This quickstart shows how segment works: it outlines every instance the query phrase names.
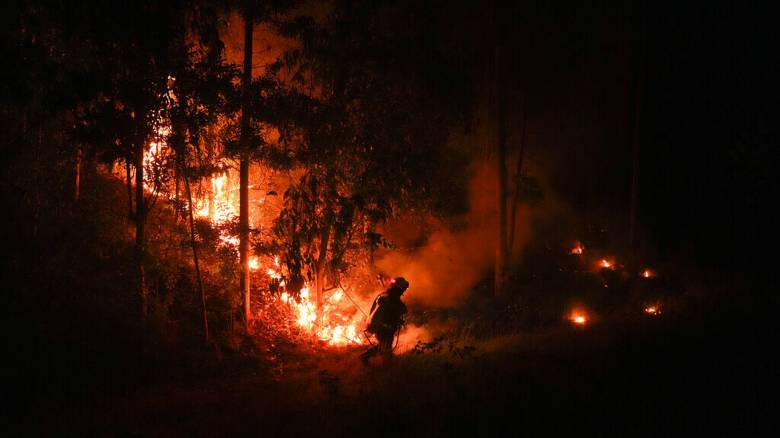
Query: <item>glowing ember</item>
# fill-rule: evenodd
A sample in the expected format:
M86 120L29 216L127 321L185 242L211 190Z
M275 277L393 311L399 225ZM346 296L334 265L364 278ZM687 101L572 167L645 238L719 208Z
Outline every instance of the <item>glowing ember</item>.
M580 310L573 310L568 319L575 325L580 326L584 326L588 321L588 316L584 311Z
M583 254L584 250L584 247L578 242L574 248L572 250L571 248L570 254L576 255L580 255Z
M660 307L655 305L651 305L644 308L644 312L648 314L653 316L661 314Z
M642 272L641 276L645 278L650 278L654 276L653 272L651 270L647 269L646 269Z
M609 261L605 259L603 259L599 262L599 266L603 268L611 269L613 266L613 264Z

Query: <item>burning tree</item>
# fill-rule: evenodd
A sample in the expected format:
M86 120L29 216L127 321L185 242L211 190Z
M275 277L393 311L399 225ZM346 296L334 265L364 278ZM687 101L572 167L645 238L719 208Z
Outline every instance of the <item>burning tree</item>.
M386 242L377 232L377 225L400 212L440 212L462 207L466 157L446 145L452 128L469 120L470 96L467 73L461 66L468 54L437 39L434 30L421 27L396 35L396 25L420 13L417 8L400 4L389 17L373 7L338 1L324 21L299 16L278 25L282 34L299 39L300 46L258 78L247 74L239 84L238 69L224 62L215 5L209 2L159 4L152 2L83 12L86 21L95 25L96 32L79 35L79 46L88 47L90 94L78 107L76 138L84 147L86 155L112 165L123 164L129 214L135 229L135 266L137 287L144 315L148 307L144 267L151 258L147 246L149 213L160 197L184 220L202 304L206 295L201 278L201 253L207 240L196 219L205 216L233 255L253 235L258 254L278 256L288 291L295 300L309 284L319 312L327 305L323 290L341 285L343 277L357 266L371 268L373 249ZM254 231L245 217L238 231L230 229L234 216L247 216L244 208L235 209L231 199L210 199L233 190L224 175L234 162L258 164L291 177L278 217ZM253 23L272 16L274 10L246 10L249 40ZM256 257L242 256L242 279L248 270L265 271ZM247 178L241 178L242 193L249 189ZM212 211L217 203L225 204L224 211ZM367 20L351 21L353 15ZM252 314L244 302L245 315Z
M450 128L469 119L471 91L465 84L465 71L456 67L463 52L452 51L434 37L431 29L417 28L411 32L397 34L398 24L421 13L434 15L434 11L405 5L393 6L391 12L352 2L335 2L327 18L319 22L310 17L295 17L279 26L281 33L300 40L300 48L287 53L282 66L291 73L288 85L297 97L288 101L291 119L282 128L282 138L277 149L267 148L266 162L275 167L289 166L297 178L284 194L284 206L274 224L262 237L256 248L260 254L279 254L284 265L286 289L296 298L307 284L313 285L318 312L322 309L326 285L337 286L349 269L359 265L370 266L373 250L385 241L377 232L377 225L402 210L435 212L458 207L465 184L464 159L446 146Z
M124 162L129 214L135 226L135 261L139 294L144 315L149 311L145 284L144 263L147 256L145 225L158 194L170 195L171 181L175 181L175 189L169 198L179 200L179 180L184 181L188 198L190 181L205 170L203 166L193 167L193 163L204 164L197 156L205 127L225 108L224 102L232 92L231 80L235 72L222 60L213 9L206 3L196 3L186 10L175 2L164 4L150 2L139 5L109 6L85 12L84 17L95 30L82 36L81 44L90 49L90 80L94 81L93 97L83 102L79 109L75 139L90 147L89 152L107 163ZM192 200L186 204L191 213Z

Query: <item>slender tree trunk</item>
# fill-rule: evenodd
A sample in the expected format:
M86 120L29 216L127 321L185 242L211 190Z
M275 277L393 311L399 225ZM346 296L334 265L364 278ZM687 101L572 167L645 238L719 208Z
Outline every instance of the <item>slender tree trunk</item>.
M494 59L496 95L497 147L496 162L497 167L498 183L496 198L498 215L498 221L495 269L494 294L498 296L503 294L505 285L507 258L507 204L506 200L507 186L506 149L505 90L502 71L501 46L496 44Z
M316 298L317 318L319 322L322 316L323 297L323 293L325 285L325 279L327 255L332 225L330 213L328 213L325 227L320 237L320 246L318 258L316 262L316 271L315 286Z
M144 143L139 140L135 147L135 167L136 171L135 178L135 222L136 226L135 253L135 260L137 272L137 287L139 295L141 299L141 310L144 317L148 316L148 299L145 286L145 273L144 269L145 247L145 231L144 227L146 218L146 207L144 191L144 169L143 165L144 151Z
M209 340L209 332L208 319L205 295L199 263L199 258L198 254L194 226L193 205L190 182L186 174L183 174L185 190L188 201L190 239L197 284L200 295L202 307L202 312L204 328L204 335L207 343Z
M244 314L245 322L248 329L251 319L251 310L249 258L249 198L248 194L249 178L249 160L248 153L250 146L250 116L249 112L250 96L250 86L252 78L252 53L253 31L253 19L250 7L247 6L245 12L244 59L242 83L241 146L240 171L240 200L239 223L240 240L239 245L239 254L241 269L240 287L244 300Z
M250 298L249 248L248 193L248 186L249 164L248 159L242 157L240 165L240 217L239 221L240 233L239 250L241 269L241 279L240 283L243 296L244 313L245 321L248 325L251 319Z
M130 220L134 220L135 216L133 202L132 186L131 169L131 164L129 160L125 160L126 181L126 185L128 201L128 217Z
M513 250L516 230L516 214L520 198L520 194L522 187L522 170L526 140L527 118L527 101L525 96L523 99L523 108L520 144L516 166L516 177L515 190L510 212L508 244L507 245L510 252Z
M175 219L176 223L179 223L179 218L183 219L183 212L180 207L181 207L180 198L180 177L182 176L180 170L176 169L174 172L174 207ZM192 209L192 204L189 204L189 208Z
M82 151L81 147L78 147L76 152L75 175L75 182L74 201L79 203L80 197L81 173L82 159Z

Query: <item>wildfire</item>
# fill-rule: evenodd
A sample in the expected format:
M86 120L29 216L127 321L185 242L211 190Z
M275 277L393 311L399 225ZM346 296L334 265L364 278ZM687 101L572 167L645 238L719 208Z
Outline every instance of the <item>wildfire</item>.
M576 255L580 255L583 254L584 250L584 247L578 241L574 248L571 249L570 254Z
M588 316L584 311L580 310L575 310L570 314L569 319L574 325L581 326L585 326L589 320Z
M653 271L652 271L649 269L645 269L641 274L642 277L645 278L652 278L654 275Z
M365 341L358 335L356 315L349 317L340 312L337 304L343 299L345 291L338 289L325 300L320 321L318 321L318 314L316 304L311 301L309 287L303 287L299 294L298 302L286 292L282 293L280 298L282 302L288 305L295 314L295 323L301 328L314 335L319 339L333 346L362 345Z
M324 300L320 319L318 322L318 315L316 303L311 300L310 288L306 286L300 290L298 300L296 300L286 291L281 294L280 299L284 304L288 305L295 315L295 324L302 329L332 346L362 345L365 340L358 334L357 325L359 321L359 315L347 316L341 309L340 304L347 293L339 287L328 297ZM274 267L269 268L265 271L270 278L278 280L283 279L279 269L280 265L278 257L274 258ZM284 280L281 280L281 286L284 286Z
M360 336L358 329L361 314L355 313L355 304L345 301L346 291L338 287L328 296L324 297L321 310L317 308L316 299L312 299L309 287L305 285L296 298L284 291L279 299L293 311L293 317L290 322L300 327L303 331L332 346L361 345L366 341ZM231 189L227 171L210 177L210 190L207 195L193 196L193 213L217 226L226 224L238 216L238 210L235 199L231 199ZM152 170L162 160L169 151L164 139L169 132L169 128L161 128L157 141L151 142L148 150L144 156L144 165L151 170L146 172L144 185L147 190L152 191ZM248 262L250 270L264 272L270 278L278 281L281 287L285 287L279 257L274 257L273 264L264 265L258 256L251 256ZM219 238L222 243L238 251L239 239L224 229L220 233Z
M612 269L614 264L606 259L602 259L599 263L599 266L603 268Z
M649 315L656 316L662 313L661 312L660 306L656 305L651 305L644 308L644 312Z

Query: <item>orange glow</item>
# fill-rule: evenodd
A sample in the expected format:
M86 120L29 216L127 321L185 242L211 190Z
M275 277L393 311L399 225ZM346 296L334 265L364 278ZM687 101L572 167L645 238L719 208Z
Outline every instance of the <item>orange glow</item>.
M579 255L583 254L584 250L584 246L581 245L578 241L574 248L570 251L570 254Z
M361 345L367 343L359 329L363 318L352 300L344 289L338 288L323 292L322 308L318 310L316 293L311 293L309 284L305 284L296 298L285 290L284 272L278 256L274 257L272 261L256 256L251 256L248 261L249 269L257 273L265 273L270 279L278 281L278 286L283 289L279 298L280 304L290 309L289 325L300 327L302 332L333 346ZM238 200L235 194L238 189L238 181L234 178L230 179L228 170L205 179L206 190L193 193L192 206L193 214L209 221L212 225L221 226L233 221L238 215ZM150 191L157 190L153 185L153 171L171 152L163 139L170 133L170 129L165 127L158 130L157 140L150 143L148 151L144 154L144 164L147 169L144 180L144 187ZM219 237L222 243L238 253L239 237L228 232L227 227L221 227ZM263 133L278 138L278 131ZM223 168L229 168L230 162L222 162ZM176 195L162 192L172 200Z
M655 316L660 314L661 313L660 306L655 305L651 305L644 308L644 312L650 315L651 315Z
M584 326L588 323L589 319L587 313L582 310L573 310L569 316L569 320L575 325L580 326Z
M599 263L599 266L603 268L612 269L613 267L613 263L612 263L606 259L602 259Z
M335 289L331 294L323 299L323 304L319 321L317 312L316 297L312 299L309 287L305 286L301 289L297 300L292 297L286 291L281 294L280 299L293 312L295 323L299 328L332 346L361 345L365 343L365 339L359 335L357 327L361 320L361 315L355 311L355 305L349 300L343 300L347 292L341 288ZM266 269L266 273L270 278L278 280L282 278L279 257L274 257L274 266ZM284 286L285 280L281 280L280 285Z
M309 287L305 287L300 290L298 302L285 291L280 298L283 303L289 305L295 316L296 325L332 346L361 345L366 341L358 335L357 325L360 321L360 316L356 313L349 317L339 306L346 292L340 288L323 300L323 306L319 322L316 304L311 300Z
M654 276L654 274L650 269L646 269L641 273L642 277L646 278L650 278Z

